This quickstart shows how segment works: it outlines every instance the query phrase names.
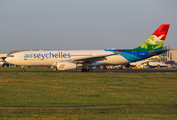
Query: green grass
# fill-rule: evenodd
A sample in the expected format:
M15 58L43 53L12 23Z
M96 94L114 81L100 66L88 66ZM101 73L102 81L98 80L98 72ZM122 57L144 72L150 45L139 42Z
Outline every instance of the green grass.
M163 106L166 105L177 105L177 73L102 73L60 72L28 72L24 73L20 72L0 72L0 106L9 107L37 107L44 106L42 107L53 106L78 106L101 105L123 105L115 107L88 108L62 109L31 109L5 110L0 110L0 118L7 118L20 119L24 118L35 119L41 118L48 119L65 119L119 119L173 119L177 118L177 108L173 107Z
M80 119L84 120L95 119L108 119L112 120L112 119L116 120L118 119L125 120L129 119L134 120L141 119L146 120L150 119L157 120L161 119L168 120L166 119L173 120L177 118L176 112L177 114L177 109L175 108L171 108L160 106L119 106L121 107L102 108L94 108L74 109L46 109L22 110L0 110L0 114L1 118L19 119L23 120L24 119L63 119L75 120Z

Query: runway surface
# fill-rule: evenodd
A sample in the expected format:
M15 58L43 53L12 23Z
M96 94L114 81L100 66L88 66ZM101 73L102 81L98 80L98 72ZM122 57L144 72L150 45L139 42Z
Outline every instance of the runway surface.
M157 72L177 72L177 69L120 69L122 70L118 69L93 69L93 72L98 72L113 73L119 72L128 73L142 73ZM81 72L81 70L70 70L66 71L25 71L28 72L62 72L60 73L65 72ZM21 71L0 71L1 72L23 72Z
M140 73L144 72L142 73L147 72L177 72L177 69L173 70L163 69L121 69L123 70L117 69L105 69L107 70L103 69L95 69L92 71L97 72L120 72L131 73L135 73L140 72Z

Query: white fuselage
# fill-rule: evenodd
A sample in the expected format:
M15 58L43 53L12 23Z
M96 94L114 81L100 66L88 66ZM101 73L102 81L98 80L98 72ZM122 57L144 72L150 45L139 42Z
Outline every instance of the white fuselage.
M11 64L26 66L56 66L56 63L59 62L67 61L70 62L75 59L96 56L103 55L112 54L112 52L110 52L102 50L54 50L52 51L26 51L14 53L9 56L11 57L6 58L6 61ZM107 56L106 59L105 59L101 61L96 61L93 63L92 63L93 65L106 64L115 65L128 63L129 61L120 55L114 55L110 56Z

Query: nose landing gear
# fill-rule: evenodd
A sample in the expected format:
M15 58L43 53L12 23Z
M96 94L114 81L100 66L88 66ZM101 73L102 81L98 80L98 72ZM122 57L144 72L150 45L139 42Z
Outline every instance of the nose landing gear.
M25 72L26 71L23 65L22 67L22 72Z

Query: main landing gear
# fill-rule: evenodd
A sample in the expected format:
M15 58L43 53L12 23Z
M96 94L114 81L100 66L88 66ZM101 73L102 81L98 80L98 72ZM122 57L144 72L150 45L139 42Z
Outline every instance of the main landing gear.
M86 68L82 68L81 71L84 72L93 72L93 70L91 68L87 69Z

